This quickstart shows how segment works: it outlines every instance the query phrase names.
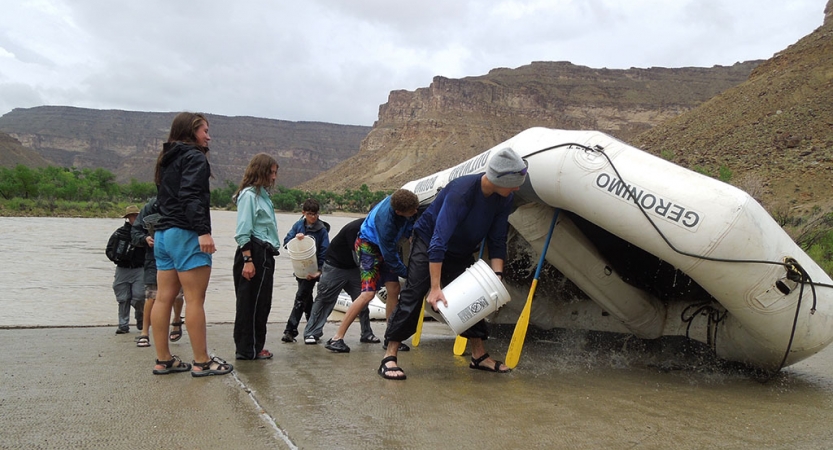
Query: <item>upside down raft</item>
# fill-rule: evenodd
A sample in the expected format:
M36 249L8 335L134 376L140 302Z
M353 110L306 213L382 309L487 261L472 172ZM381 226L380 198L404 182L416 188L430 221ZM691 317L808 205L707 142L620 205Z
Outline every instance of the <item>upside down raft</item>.
M665 161L600 132L531 128L463 163L402 186L416 193L426 206L448 182L460 176L484 171L493 152L509 146L529 162L528 177L515 196L516 209L510 217L510 241L518 243L507 259L507 267L523 267L523 261L537 261L545 240L554 213L560 211L545 260L580 290L575 293L536 291L530 323L542 329L563 328L629 333L644 339L678 334L708 344L719 358L774 372L819 352L833 340L833 280L794 242L753 197L732 186ZM492 315L490 321L514 324L523 301L516 301ZM524 295L523 286L509 286L514 298Z

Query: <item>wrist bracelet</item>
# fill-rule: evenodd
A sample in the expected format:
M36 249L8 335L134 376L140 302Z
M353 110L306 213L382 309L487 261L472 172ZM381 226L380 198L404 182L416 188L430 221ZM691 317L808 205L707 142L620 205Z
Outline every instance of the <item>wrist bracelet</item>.
M495 274L496 275L502 278L503 276L503 272L501 271L496 271Z

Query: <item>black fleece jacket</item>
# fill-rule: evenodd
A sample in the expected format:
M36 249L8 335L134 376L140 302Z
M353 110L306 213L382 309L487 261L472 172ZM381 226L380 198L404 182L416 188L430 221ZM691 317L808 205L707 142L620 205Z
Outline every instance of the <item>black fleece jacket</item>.
M209 184L210 166L205 153L196 145L180 142L164 143L161 164L161 183L157 186L159 211L162 216L155 230L178 228L192 230L202 235L211 233L210 203L210 189Z

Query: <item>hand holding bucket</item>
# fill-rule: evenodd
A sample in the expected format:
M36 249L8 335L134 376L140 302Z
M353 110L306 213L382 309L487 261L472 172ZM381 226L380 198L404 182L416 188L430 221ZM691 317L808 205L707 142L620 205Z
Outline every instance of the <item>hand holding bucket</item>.
M474 265L470 267L462 274L443 289L443 295L448 303L448 308L441 302L437 302L438 315L429 307L425 308L425 312L434 317L447 323L452 329L458 335L497 310L511 299L510 295L500 280L485 261L479 259Z
M310 275L315 274L318 270L315 239L310 236L304 236L304 239L294 238L287 243L286 247L291 260L295 277L305 279Z

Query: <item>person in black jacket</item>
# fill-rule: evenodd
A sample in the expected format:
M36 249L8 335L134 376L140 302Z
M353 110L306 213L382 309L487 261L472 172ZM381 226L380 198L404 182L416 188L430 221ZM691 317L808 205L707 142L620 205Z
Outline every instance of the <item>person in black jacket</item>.
M157 265L157 297L152 313L152 323L169 323L173 301L182 287L186 304L186 323L194 359L191 365L169 352L167 327L153 327L153 334L157 357L153 374L165 374L188 371L195 377L229 374L234 367L217 356L209 357L207 350L204 302L211 272L212 256L216 249L211 233L209 178L211 174L208 158L209 121L201 114L182 112L174 118L168 138L157 160L155 175L161 217L155 228L154 249Z
M144 326L141 330L140 336L136 339L137 347L150 347L149 330L151 326L151 312L157 295L156 262L153 250L154 242L154 232L156 224L160 216L156 197L153 197L142 207L131 228L131 236L132 244L136 247L145 248L144 271L145 301L143 319ZM183 301L182 290L174 302L173 309L175 321L171 325L169 336L172 343L182 338L182 317Z
M323 334L323 328L337 301L339 294L343 289L354 301L361 293L361 280L359 268L355 256L354 245L361 226L365 219L360 218L350 222L341 229L331 241L326 253L316 296L303 334L305 344L317 344ZM361 333L360 341L364 343L379 343L380 339L375 336L372 330L367 305L359 314Z
M142 272L145 255L145 249L131 246L130 230L139 212L138 206L131 205L126 208L124 225L116 230L109 239L106 252L108 258L116 264L114 279L112 286L119 306L118 319L119 323L115 334L124 334L129 333L130 307L134 306L137 328L142 331L143 325L144 295Z

